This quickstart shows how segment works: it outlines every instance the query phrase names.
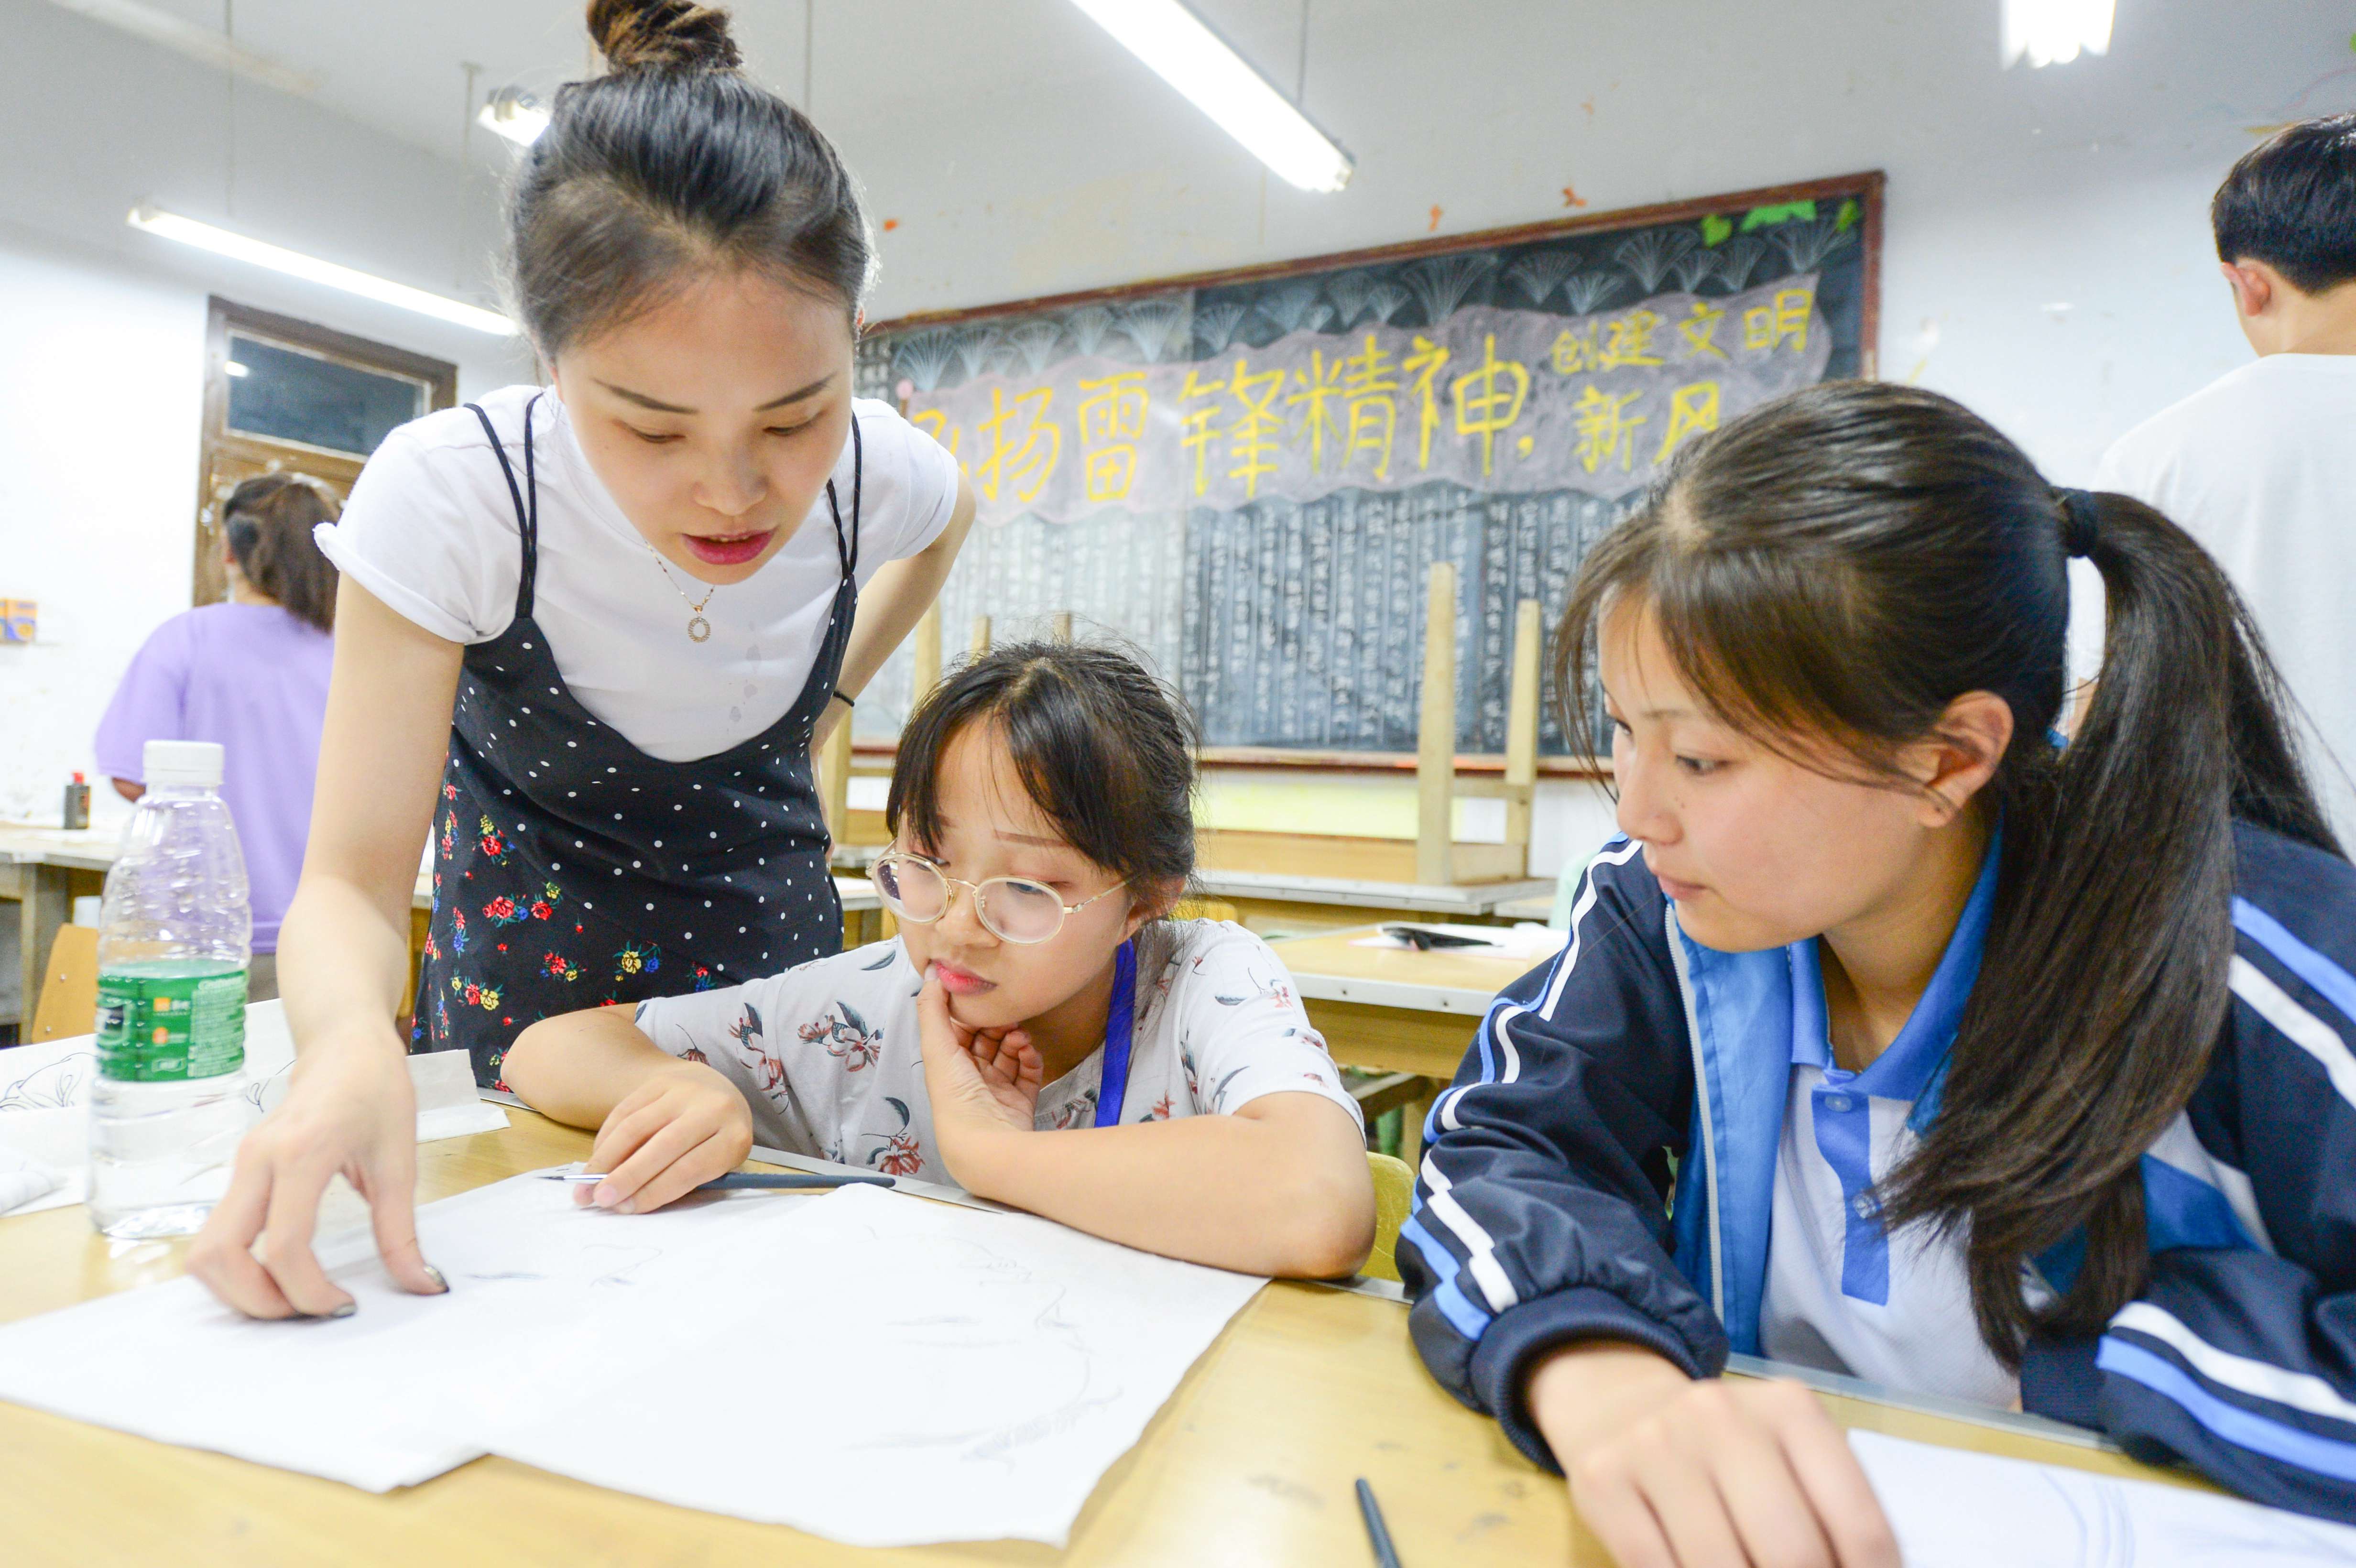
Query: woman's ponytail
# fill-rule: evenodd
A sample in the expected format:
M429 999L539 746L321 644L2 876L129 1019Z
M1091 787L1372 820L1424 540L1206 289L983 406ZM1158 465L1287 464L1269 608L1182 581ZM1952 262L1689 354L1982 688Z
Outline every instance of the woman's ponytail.
M259 593L320 631L332 632L339 574L315 542L314 530L319 524L334 521L339 513L332 495L317 481L303 475L273 474L241 482L222 506L223 527L231 555L242 575Z
M2017 1353L2033 1327L2092 1333L2141 1288L2147 1263L2140 1161L2199 1085L2227 1008L2236 816L2339 853L2303 775L2282 706L2280 680L2228 579L2197 542L2157 511L2124 495L2063 496L2060 522L2102 573L2109 610L2103 663L2089 709L2066 749L2035 748L1997 775L1994 798L2005 814L2005 858L1997 917L1952 1059L1941 1116L1886 1192L1888 1221L1968 1219L1968 1264L1982 1335L2001 1353ZM2021 1261L2051 1248L2083 1224L2086 1247L2072 1275L2048 1282L2059 1296L2034 1315L2021 1290Z

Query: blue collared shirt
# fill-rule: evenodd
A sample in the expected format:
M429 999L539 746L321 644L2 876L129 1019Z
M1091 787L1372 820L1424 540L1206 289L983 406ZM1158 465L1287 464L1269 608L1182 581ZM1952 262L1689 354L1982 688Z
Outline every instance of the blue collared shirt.
M1883 1381L1980 1400L2009 1398L2012 1379L1978 1341L1959 1235L1885 1232L1874 1202L1873 1185L1903 1159L1932 1116L1957 1028L1977 975L1995 901L2000 841L1991 840L1970 895L1928 987L1890 1047L1861 1072L1843 1071L1832 1060L1817 939L1792 944L1791 1091L1777 1165L1761 1341L1768 1355Z

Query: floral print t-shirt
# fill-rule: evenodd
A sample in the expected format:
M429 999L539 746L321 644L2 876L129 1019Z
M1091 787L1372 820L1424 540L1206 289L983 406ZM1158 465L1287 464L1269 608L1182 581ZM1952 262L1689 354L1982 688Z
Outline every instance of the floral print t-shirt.
M636 1010L637 1026L669 1054L707 1062L734 1083L751 1104L755 1144L896 1175L949 1181L936 1155L921 1055L917 999L923 983L895 937L734 987L648 1000ZM1140 932L1130 1070L1119 1120L1123 1125L1205 1114L1226 1114L1271 1093L1311 1093L1334 1102L1364 1125L1320 1035L1310 1027L1284 965L1262 940L1232 923L1157 922ZM1102 1071L1102 1047L1038 1094L1033 1125L1042 1131L1094 1125Z

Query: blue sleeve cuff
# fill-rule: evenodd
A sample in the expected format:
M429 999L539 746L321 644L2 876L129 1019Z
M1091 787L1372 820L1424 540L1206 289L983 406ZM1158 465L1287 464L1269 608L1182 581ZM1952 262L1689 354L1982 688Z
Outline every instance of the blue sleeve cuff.
M2091 1428L2101 1428L2096 1403L2104 1379L2095 1363L2097 1336L2062 1338L2033 1338L2025 1349L2020 1369L2021 1408L2027 1413Z
M1470 1361L1470 1380L1481 1404L1494 1413L1506 1435L1523 1454L1543 1467L1559 1474L1560 1467L1529 1414L1526 1386L1539 1359L1566 1344L1585 1339L1613 1339L1632 1343L1660 1354L1694 1378L1714 1375L1723 1365L1723 1348L1718 1354L1719 1366L1704 1366L1687 1344L1667 1327L1638 1312L1619 1296L1597 1287L1577 1287L1520 1305L1497 1317L1483 1334Z

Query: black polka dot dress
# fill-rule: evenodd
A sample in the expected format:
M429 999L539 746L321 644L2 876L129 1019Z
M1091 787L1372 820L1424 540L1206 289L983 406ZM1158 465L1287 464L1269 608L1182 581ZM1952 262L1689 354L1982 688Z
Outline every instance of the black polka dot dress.
M522 552L516 617L499 638L466 649L433 830L434 898L418 983L412 1051L469 1050L478 1082L498 1087L500 1061L516 1035L537 1019L577 1009L736 984L840 951L842 925L809 750L815 724L833 693L854 613L862 456L856 420L850 519L846 526L832 481L827 486L841 573L825 635L803 691L769 730L716 755L677 763L652 758L589 713L569 690L532 616L537 547L537 493L530 408L526 410L521 484L487 413L469 404L489 435L517 508Z

